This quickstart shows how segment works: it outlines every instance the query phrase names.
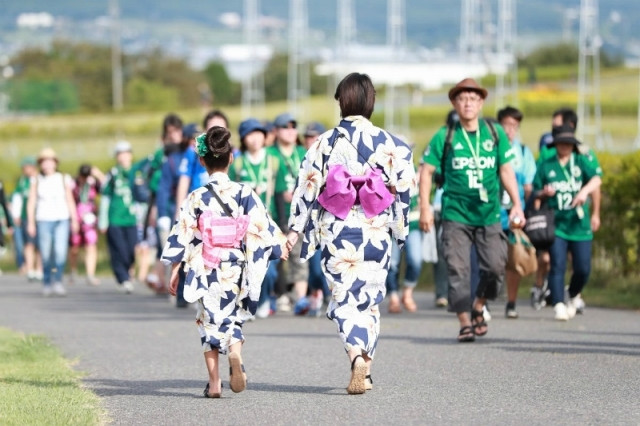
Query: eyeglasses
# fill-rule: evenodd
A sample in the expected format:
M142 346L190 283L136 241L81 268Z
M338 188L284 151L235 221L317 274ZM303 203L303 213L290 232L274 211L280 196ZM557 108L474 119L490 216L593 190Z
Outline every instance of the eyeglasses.
M286 125L277 127L280 129L296 129L297 127L298 126L294 123L289 123Z
M460 104L471 103L478 103L482 98L478 96L459 96L455 98L456 102Z

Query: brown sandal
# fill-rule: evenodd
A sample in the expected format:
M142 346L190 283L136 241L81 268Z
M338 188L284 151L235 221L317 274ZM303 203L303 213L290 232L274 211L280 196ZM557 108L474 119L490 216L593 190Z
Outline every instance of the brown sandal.
M363 357L361 355L357 355L353 360L351 364L351 379L347 389L348 394L364 394L366 389L365 379L367 374L367 367Z
M238 393L243 391L246 389L247 377L246 379L245 369L240 355L236 352L232 352L229 354L230 374L230 387L233 392Z

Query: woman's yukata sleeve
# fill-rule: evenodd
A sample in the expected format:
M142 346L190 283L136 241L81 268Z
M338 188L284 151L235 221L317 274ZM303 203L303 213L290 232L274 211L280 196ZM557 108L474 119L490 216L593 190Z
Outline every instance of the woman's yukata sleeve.
M398 168L395 172L397 179L395 186L396 190L396 199L393 205L393 210L394 220L391 226L392 235L400 248L402 248L409 232L409 214L411 198L417 191L417 183L415 170L413 162L413 155L411 150L407 149L404 158L400 159L397 164Z
M197 222L196 209L202 202L200 196L196 192L192 192L183 203L180 209L179 216L173 227L162 252L161 261L166 264L175 263L179 263L184 260L187 247L191 244L194 237L194 233L197 228Z
M285 237L268 213L263 203L254 191L250 187L243 185L241 196L241 203L245 214L249 215L249 224L246 235L245 251L246 261L243 277L238 298L238 304L243 312L239 313L244 320L255 315L262 284L268 268L269 260L279 258L282 254L282 247L286 241Z
M323 172L323 163L327 161L329 156L328 147L328 139L324 134L313 144L307 152L301 165L295 190L292 198L289 223L289 229L299 232L303 232L313 209L313 205L319 195L321 187L324 183Z

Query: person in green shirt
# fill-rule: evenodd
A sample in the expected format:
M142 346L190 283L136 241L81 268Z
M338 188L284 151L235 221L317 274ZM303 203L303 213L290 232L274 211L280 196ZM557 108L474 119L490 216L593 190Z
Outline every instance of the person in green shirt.
M12 217L15 225L13 238L16 254L16 262L20 272L26 274L29 281L36 281L42 279L42 266L41 257L37 249L37 243L36 238L31 236L27 231L27 202L30 190L30 183L32 179L38 172L36 158L32 156L23 158L21 164L22 173L17 182L11 197L11 203Z
M552 143L556 150L556 156L546 159L539 163L532 187L537 198L544 198L555 215L555 240L549 251L550 267L548 282L556 320L565 321L575 316L579 296L589 277L591 261L591 246L593 234L587 200L590 194L601 186L601 171L596 168L591 160L577 149L579 143L574 134L574 127L566 126L556 132ZM569 299L565 305L564 280L568 251L572 256L573 271L569 288Z
M115 148L116 166L111 169L106 178L101 194L98 224L98 228L102 234L106 232L111 266L120 288L127 293L131 293L134 289L129 269L135 264L135 249L138 242L138 235L136 209L132 194L129 176L132 164L132 149L129 142L122 141L117 143Z
M241 155L234 159L233 163L228 171L229 177L232 181L249 184L265 205L266 209L277 224L279 215L284 215L282 192L276 192L276 183L279 172L280 162L279 158L265 148L265 143L267 130L261 122L254 118L250 118L241 122L239 126L240 145ZM256 314L257 318L267 318L270 313L270 296L274 290L278 275L277 267L279 260L270 260L267 272L263 281Z
M578 121L578 117L575 111L570 108L563 107L555 111L552 116L552 131L541 136L540 149L538 163L556 156L556 149L552 142L554 134L563 129L563 126L567 126L575 132L577 128ZM545 298L549 291L545 287L545 281L549 272L550 264L550 260L548 251L539 251L538 256L538 268L535 285L531 288L532 304L536 309L545 305ZM592 231L597 232L600 227L600 216L601 194L599 187L590 194L591 202L591 217L590 219ZM600 164L594 151L583 143L579 143L577 150L582 154L586 156L588 161L601 177L602 171ZM579 313L583 312L585 305L579 294L575 302Z
M284 204L283 208L284 214L278 215L277 222L283 231L287 232L293 193L295 188L301 163L305 156L306 152L298 136L297 127L297 122L291 114L283 113L276 117L273 124L276 129L276 140L274 145L268 148L268 153L277 157L280 163L278 175L275 186L276 193L282 192ZM278 297L277 306L279 310L286 311L291 309L286 291L289 284L293 284L297 301L294 309L296 314L305 314L309 308L309 303L306 296L308 288L308 264L299 262L302 243L301 238L292 251L288 261L280 263L280 279L276 287L275 292Z
M478 119L488 92L470 77L460 82L449 91L449 98L459 117L459 121L452 130L450 141L446 142L448 127L443 127L434 135L425 152L419 180L420 214L420 228L428 232L434 225L434 217L430 203L433 174L438 170L444 178L442 202L443 244L449 275L449 311L457 313L460 327L457 341L464 342L474 341L476 336L483 336L489 331L482 312L487 300L497 297L499 277L504 273L507 257L507 242L500 223L500 182L513 201L508 220L514 226L524 226L524 219L514 171L509 163L514 155L502 126ZM473 302L471 296L470 248L475 242L479 261L480 279Z

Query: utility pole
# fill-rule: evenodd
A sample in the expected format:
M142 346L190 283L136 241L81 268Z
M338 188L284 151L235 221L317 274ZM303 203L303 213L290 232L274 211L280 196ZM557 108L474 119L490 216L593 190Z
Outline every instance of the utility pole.
M333 86L329 94L332 96L338 84L344 76L343 68L349 69L351 61L350 55L356 40L356 25L354 0L336 0L337 8L337 35L336 58L335 63L339 65L335 70L333 77ZM336 116L339 116L339 105L335 103Z
M389 81L386 86L385 101L385 128L395 134L400 135L410 139L410 134L408 106L408 93L405 86L396 86L396 83ZM390 59L398 64L402 62L406 45L406 25L405 0L388 0L387 4L388 8L387 35L387 44L391 53Z
M243 23L244 40L249 52L249 75L242 82L242 115L244 119L253 116L263 117L264 113L264 79L263 70L259 69L257 65L257 44L260 37L259 16L259 0L244 0L243 9L244 18Z
M600 60L599 53L602 42L598 28L598 0L580 0L579 56L578 97L578 116L579 120L577 134L580 141L594 143L599 150L604 148L601 133L600 73Z
M120 41L119 4L118 0L109 0L109 9L111 24L111 54L112 76L112 87L113 109L116 112L121 111L123 107L123 82L121 50Z
M310 92L310 74L308 54L305 50L305 44L308 39L307 34L308 23L307 0L290 0L289 5L289 45L288 68L288 107L291 113L299 120L305 118L304 109L300 102L308 99Z
M481 48L483 44L481 35L480 6L480 0L462 0L461 7L461 19L460 52L460 56L467 59L470 62L477 61L482 53Z
M518 79L518 71L516 54L515 50L516 34L516 2L513 0L499 0L499 12L497 53L499 58L505 65L504 72L497 72L495 104L496 102L496 109L505 105L506 98L509 97L513 103L517 105Z

